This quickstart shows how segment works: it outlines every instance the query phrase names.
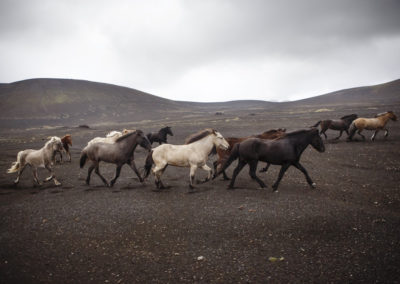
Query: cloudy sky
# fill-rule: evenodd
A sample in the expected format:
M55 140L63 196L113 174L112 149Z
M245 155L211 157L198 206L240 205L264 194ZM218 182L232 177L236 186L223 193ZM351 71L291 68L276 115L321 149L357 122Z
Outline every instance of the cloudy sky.
M400 78L400 1L378 0L374 1L360 0L295 0L291 1L243 0L175 0L165 1L147 0L143 1L121 0L106 1L62 0L0 0L0 83L7 83L32 78L70 78L110 83L134 88L160 96L176 100L201 101L222 101L242 99L258 99L274 101L293 100L318 95L345 88L377 84Z

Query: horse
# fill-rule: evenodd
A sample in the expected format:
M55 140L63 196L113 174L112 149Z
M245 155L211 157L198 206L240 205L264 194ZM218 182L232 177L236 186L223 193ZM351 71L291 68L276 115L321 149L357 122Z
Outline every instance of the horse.
M101 179L106 186L112 187L115 183L120 174L121 169L124 164L128 164L136 174L138 177L140 182L144 182L136 167L134 160L134 151L138 144L145 149L151 151L151 145L147 138L141 130L135 130L137 131L130 132L116 139L114 143L97 142L86 146L82 151L80 159L80 168L83 168L88 158L92 163L89 168L85 184L90 185L90 177L93 170ZM107 163L112 163L116 164L116 170L115 177L108 183L104 177L100 173L99 168L99 164L102 160Z
M63 161L63 159L62 152L64 152L65 151L68 156L69 160L67 161L71 162L71 155L69 150L69 146L72 146L72 139L70 134L67 134L61 138L62 146L63 144L63 149L60 151L56 152L56 157L58 153L60 157L60 163L64 162Z
M397 116L391 111L387 111L389 112L380 113L375 116L375 118L359 118L353 121L351 125L349 130L350 134L348 136L347 141L351 141L356 131L365 141L365 136L360 133L365 129L368 130L375 130L374 134L370 137L373 142L377 133L381 130L385 130L384 136L387 137L389 132L387 128L385 127L387 123L390 119L396 122Z
M219 132L213 129L207 128L191 136L189 144L180 145L162 144L155 148L148 154L145 165L145 180L149 175L153 164L155 164L153 171L155 178L155 183L158 190L165 188L161 180L161 176L168 165L180 167L190 167L190 179L189 186L191 190L194 189L194 180L195 172L199 167L208 172L207 178L202 182L205 182L211 179L212 171L210 167L208 167L206 163L210 154L214 147L217 148L228 149L229 144Z
M149 133L146 135L152 145L154 141L155 142L158 142L159 144L160 145L164 143L167 143L167 136L168 134L172 136L173 136L173 134L171 128L172 127L167 126L163 128L162 128L157 132L153 132Z
M223 164L228 158L234 145L243 141L249 138L253 138L268 139L272 140L283 136L286 132L286 128L280 128L278 129L274 129L266 131L258 135L255 135L247 137L239 137L241 138L234 137L230 137L226 138L226 140L229 144L229 149L225 150L221 149L217 149L217 153L218 157L217 161L215 161L213 165L214 167L214 175L216 174L218 166ZM227 176L225 171L222 171L223 176L224 180L229 180L229 177ZM267 164L267 166L260 171L265 172L268 170L269 164Z
M250 167L249 173L252 179L256 180L262 188L266 187L263 181L257 177L256 170L258 161L263 161L275 165L281 165L280 172L278 178L272 187L273 191L277 191L280 182L287 169L292 165L303 172L309 185L315 188L316 185L309 176L305 168L299 162L301 155L310 143L318 152L325 152L325 147L317 128L302 130L291 132L275 140L265 140L257 138L250 138L242 142L235 145L228 159L221 169L217 174L218 175L230 165L235 160L239 157L239 163L235 169L230 183L227 189L233 189L236 177L247 163Z
M335 140L339 139L342 135L343 131L344 131L349 135L348 129L352 122L353 121L358 118L357 114L351 114L341 117L340 119L334 120L321 120L316 123L313 127L318 127L319 124L321 128L320 133L321 136L322 134L326 137L324 138L327 139L327 136L325 132L329 129L340 131L340 135L334 138Z
M25 169L26 165L30 165L33 173L34 182L36 182L39 186L43 184L38 180L37 169L39 167L44 167L50 172L50 176L44 180L46 182L52 180L56 186L62 185L56 178L55 174L53 170L53 166L55 163L55 154L63 149L63 146L60 138L53 135L45 144L41 149L37 150L29 149L18 152L17 157L17 161L13 163L11 167L7 171L7 173L11 173L18 172L18 175L14 182L16 186L19 182L20 176Z
M120 137L127 133L135 131L136 130L129 130L125 129L121 132L122 131L112 131L106 134L106 137L96 137L89 141L87 145L88 145L100 142L112 144L113 143Z

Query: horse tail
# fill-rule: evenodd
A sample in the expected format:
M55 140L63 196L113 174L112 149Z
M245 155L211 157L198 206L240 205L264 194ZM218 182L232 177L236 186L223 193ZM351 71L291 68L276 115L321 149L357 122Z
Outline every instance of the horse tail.
M227 169L231 164L234 161L239 157L239 151L240 143L236 143L233 147L231 151L230 155L223 165L222 166L220 170L216 173L215 177L217 176Z
M149 176L151 168L154 163L153 156L152 158L153 151L150 151L147 156L144 168L145 171L143 180L144 179L145 179Z
M20 169L21 164L21 160L22 152L24 151L20 151L17 155L17 161L13 162L11 168L10 167L7 171L7 173L13 173L18 172L19 168Z
M322 121L321 120L319 121L314 125L311 127L317 127Z
M355 133L357 129L356 124L355 126L354 120L349 127L349 134L347 140L351 140Z
M81 154L80 161L80 168L83 168L86 162L87 158L87 154L85 150L83 150Z

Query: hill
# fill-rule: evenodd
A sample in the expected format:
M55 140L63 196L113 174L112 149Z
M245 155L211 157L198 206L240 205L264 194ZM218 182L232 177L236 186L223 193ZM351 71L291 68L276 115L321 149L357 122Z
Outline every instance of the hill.
M41 126L46 125L70 126L115 123L190 117L208 115L213 115L217 112L238 114L272 110L275 111L302 108L320 108L338 105L348 105L355 104L369 106L379 104L389 105L395 102L399 103L400 85L400 80L373 86L348 89L294 102L278 103L248 100L216 103L201 103L174 101L162 98L137 90L114 85L80 80L62 79L31 79L7 84L0 84L0 128Z

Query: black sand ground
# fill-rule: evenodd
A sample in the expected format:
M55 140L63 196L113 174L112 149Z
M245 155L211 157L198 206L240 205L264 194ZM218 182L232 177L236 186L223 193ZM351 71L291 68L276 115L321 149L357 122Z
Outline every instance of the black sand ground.
M196 193L188 194L188 169L168 167L162 179L170 188L161 192L154 192L153 177L141 185L126 165L113 189L104 187L99 178L93 175L91 187L84 184L87 168L80 170L78 164L80 152L88 140L115 128L132 127L128 125L97 129L62 129L2 130L0 144L0 283L193 283L302 283L306 282L329 283L394 283L400 280L400 123L391 121L388 125L391 132L386 140L381 133L375 142L370 141L347 143L344 137L338 141L328 140L325 153L319 153L309 147L303 155L302 162L317 185L317 189L309 188L303 175L291 167L283 178L278 193L272 193L270 186L277 176L279 168L273 165L268 173L260 175L270 188L259 189L257 183L251 180L246 167L237 178L237 190L226 191L227 182L217 179L197 187ZM321 118L338 117L353 112L368 115L387 110L347 108L326 112L313 112L248 114L240 113L236 116L213 116L202 118L184 118L180 121L168 121L175 134L169 141L175 144L182 143L186 135L207 127L214 127L225 136L244 136L277 127L287 127L288 131L311 125ZM5 174L6 170L15 159L18 151L27 148L40 148L45 142L41 139L51 135L62 135L70 132L74 139L72 163L65 163L56 166L56 172L63 186L57 188L50 183L34 189L30 169L26 170L17 189L12 186L15 175ZM148 121L137 126L145 131L154 130L162 123ZM114 165L101 165L101 171L110 179L114 173ZM138 166L143 166L145 155L143 149L136 153ZM42 179L48 174L43 170L38 173ZM338 134L328 130L329 139ZM198 170L199 179L205 175ZM400 114L398 106L394 111Z

